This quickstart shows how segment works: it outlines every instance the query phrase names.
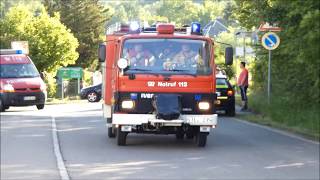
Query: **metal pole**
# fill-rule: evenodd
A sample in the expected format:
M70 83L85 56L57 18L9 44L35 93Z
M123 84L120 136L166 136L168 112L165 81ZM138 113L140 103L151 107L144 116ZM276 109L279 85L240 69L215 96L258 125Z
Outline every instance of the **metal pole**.
M270 105L270 101L271 87L271 50L269 50L269 54L268 69L268 102Z
M61 80L61 89L62 97L62 101L64 98L64 88L63 77Z
M244 62L246 62L246 50L245 37L246 37L244 33L243 36L243 38L244 50L243 49L244 55Z
M80 78L78 76L78 95L80 92Z

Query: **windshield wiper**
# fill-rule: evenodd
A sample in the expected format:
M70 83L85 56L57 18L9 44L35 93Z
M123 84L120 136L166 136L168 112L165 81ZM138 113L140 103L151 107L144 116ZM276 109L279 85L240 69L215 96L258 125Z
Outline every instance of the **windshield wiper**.
M26 75L22 76L19 76L19 78L29 78L38 77L38 75Z
M159 76L159 74L157 73L151 72L153 71L149 69L135 68L130 69L132 68L128 69L125 73L126 74L149 74L157 76ZM130 72L131 70L134 71L139 71L144 73L134 73Z
M173 69L168 71L177 72L189 72L189 70L183 69ZM181 75L190 75L194 77L198 76L197 75L197 74L190 73L186 73L184 74L178 74Z
M131 70L136 71L142 71L146 72L147 71L152 71L148 69L136 68L131 68L126 71L129 71Z

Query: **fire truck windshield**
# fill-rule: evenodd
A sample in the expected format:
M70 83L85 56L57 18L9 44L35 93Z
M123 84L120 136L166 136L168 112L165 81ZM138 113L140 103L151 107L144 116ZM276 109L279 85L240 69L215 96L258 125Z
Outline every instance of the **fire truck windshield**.
M125 41L122 49L121 58L127 59L129 63L129 67L125 69L125 74L142 74L147 72L154 74L180 74L203 75L207 75L211 74L210 61L210 54L209 45L206 41L202 40L184 39L172 39L166 38L158 39L160 38L154 39L147 38L145 39L129 39Z

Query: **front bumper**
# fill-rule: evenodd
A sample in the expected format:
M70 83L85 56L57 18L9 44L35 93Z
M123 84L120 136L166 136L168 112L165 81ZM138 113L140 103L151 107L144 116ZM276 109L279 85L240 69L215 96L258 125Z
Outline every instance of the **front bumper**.
M86 99L87 97L87 92L85 91L81 91L79 94L80 98L82 99Z
M23 93L0 93L0 98L4 106L27 106L34 105L45 104L46 97L46 93L44 92L27 92Z
M112 117L112 124L119 125L138 125L149 124L153 125L158 123L162 125L163 126L182 126L182 124L187 124L191 126L216 126L217 124L217 118L218 120L217 114L203 115L190 115L192 114L184 115L180 115L179 119L174 120L170 120L156 119L155 115L153 114L113 114Z

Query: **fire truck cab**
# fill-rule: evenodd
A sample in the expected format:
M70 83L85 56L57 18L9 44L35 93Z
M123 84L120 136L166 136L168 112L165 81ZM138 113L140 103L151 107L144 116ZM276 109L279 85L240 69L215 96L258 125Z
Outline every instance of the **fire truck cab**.
M111 138L116 137L118 145L126 145L127 134L132 133L175 134L177 139L182 139L186 136L189 139L195 139L199 147L204 147L211 129L217 127L217 121L218 119L215 108L215 102L217 98L216 92L215 67L213 42L209 37L201 36L200 23L193 23L190 27L178 28L171 24L158 24L156 27L140 28L137 23L129 26L121 25L113 31L109 30L106 36L106 42L99 45L99 60L102 64L104 80L103 81L103 96L104 100L103 109L103 114L107 121L108 135ZM226 64L232 64L233 51L231 47L226 47Z

